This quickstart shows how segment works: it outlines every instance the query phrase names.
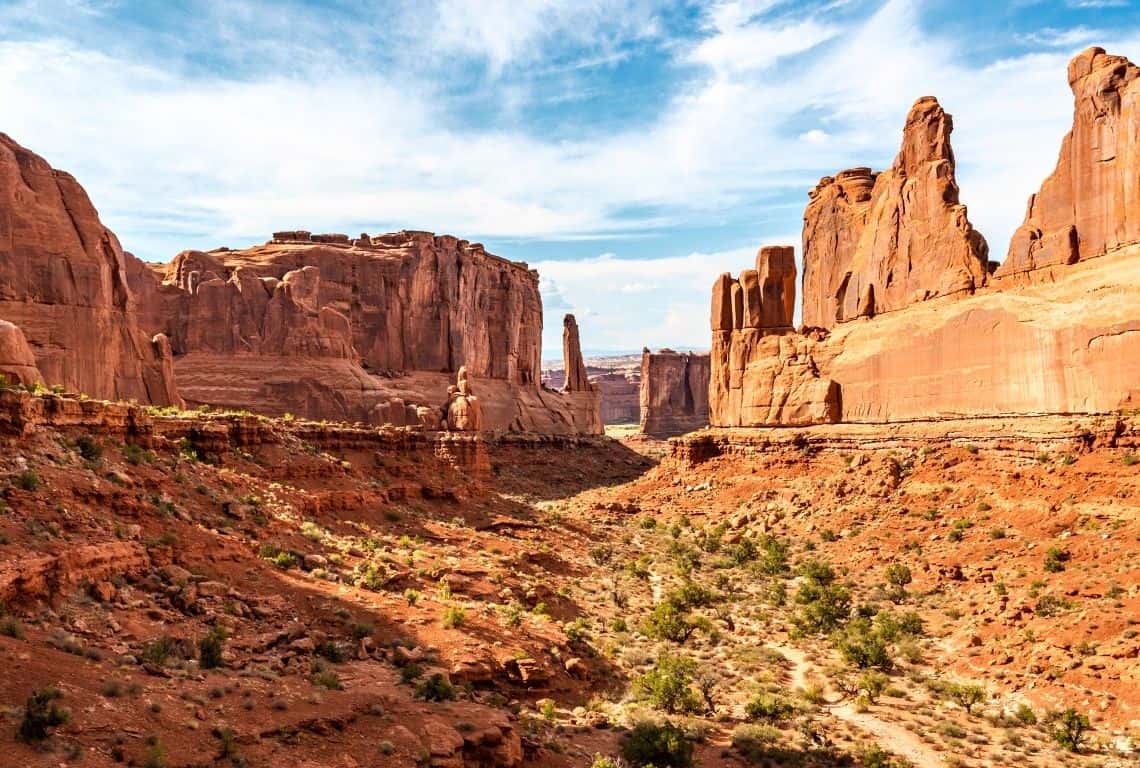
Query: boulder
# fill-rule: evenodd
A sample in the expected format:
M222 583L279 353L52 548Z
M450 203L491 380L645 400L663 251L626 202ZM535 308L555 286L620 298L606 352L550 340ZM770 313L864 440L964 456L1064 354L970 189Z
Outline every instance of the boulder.
M1002 282L1012 278L1036 281L1053 279L1048 273L1037 270L1073 264L1140 241L1140 69L1124 57L1107 54L1103 48L1091 47L1074 58L1068 66L1068 80L1074 96L1073 126L1063 139L1056 167L1028 203L1025 220L1012 237L1006 259L994 275Z
M4 376L7 382L27 385L42 384L43 379L36 365L36 359L21 329L12 323L0 319L0 375Z

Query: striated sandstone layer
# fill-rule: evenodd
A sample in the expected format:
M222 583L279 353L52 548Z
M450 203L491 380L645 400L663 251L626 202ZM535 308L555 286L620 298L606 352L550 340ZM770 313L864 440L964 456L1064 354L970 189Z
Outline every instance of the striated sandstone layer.
M913 105L907 118L900 151L891 168L876 174L866 167L842 171L835 177L824 177L812 192L804 217L803 325L827 329L854 318L890 312L933 297L971 292L987 282L988 247L984 238L970 225L965 206L960 204L950 137L954 122L933 97L922 97Z
M705 427L709 422L709 391L710 359L709 354L679 353L669 349L661 349L656 354L644 349L642 357L640 396L640 432L655 437L671 437Z
M140 317L150 328L170 336L177 378L187 402L272 413L290 412L312 418L432 426L433 417L423 410L441 408L461 366L479 393L483 429L578 434L601 432L594 391L546 392L538 386L542 316L537 274L526 266L488 254L482 246L452 237L407 231L377 236L314 235L300 231L276 233L269 243L244 250L186 251L165 267L132 262L129 275L140 302Z
M0 133L0 317L18 326L34 354L36 367L45 382L100 398L129 399L161 405L182 403L170 374L169 345L142 332L134 317L135 302L127 283L127 259L114 233L104 227L85 191L70 174L53 169L45 160Z
M749 340L739 331L731 335L714 332L713 371L710 399L710 422L717 426L801 425L828 421L883 423L949 418L1047 414L1096 414L1140 407L1140 310L1134 300L1140 281L1140 246L1131 246L1059 271L1053 282L982 290L967 298L943 298L863 322L841 324L827 336L793 334ZM795 380L835 382L824 409L819 407L822 384L814 383L796 392ZM794 372L791 382L777 388L772 371ZM768 393L777 389L788 394L786 401ZM803 418L804 413L827 414L828 418Z
M1068 66L1068 80L1074 95L1073 127L1063 140L1057 164L1038 192L1030 198L1025 220L1011 240L1007 257L995 276L999 278L1052 279L1052 268L1096 257L1120 246L1140 242L1140 69L1123 57L1106 54L1103 49L1093 47L1076 56Z

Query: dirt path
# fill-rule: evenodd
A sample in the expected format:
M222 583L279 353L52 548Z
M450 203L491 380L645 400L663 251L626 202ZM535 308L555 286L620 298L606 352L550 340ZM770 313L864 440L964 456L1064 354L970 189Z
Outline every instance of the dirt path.
M943 764L941 753L926 744L914 734L900 725L883 720L868 712L858 712L849 702L826 705L831 714L875 738L879 746L912 762L920 768L936 768ZM790 664L791 688L805 688L813 668L802 650L790 646L773 645Z

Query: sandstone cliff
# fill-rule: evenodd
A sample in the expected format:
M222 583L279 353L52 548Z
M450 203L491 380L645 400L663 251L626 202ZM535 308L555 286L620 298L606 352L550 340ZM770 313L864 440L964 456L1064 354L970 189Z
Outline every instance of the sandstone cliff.
M1124 245L1140 242L1140 69L1125 58L1106 54L1102 48L1089 48L1070 62L1067 76L1074 95L1073 127L1063 140L1056 168L1043 184L1039 192L1030 198L1025 221L1013 236L1006 259L995 275L999 278L1021 276L1031 279L1051 279L1049 271L1034 275L1027 274L1043 268L1066 265L1105 254Z
M277 232L267 244L243 250L186 251L164 268L133 262L127 274L139 299L139 315L150 329L170 336L179 386L187 401L269 413L291 412L309 418L433 426L433 418L422 409L441 410L456 372L463 366L479 396L483 429L582 434L601 432L596 392L587 390L558 393L542 391L538 384L542 317L537 275L525 265L491 255L480 245L450 237L407 231L376 236L315 235L304 231Z
M708 421L714 426L798 425L835 422L839 417L838 389L832 381L821 376L812 356L810 340L793 332L796 268L792 246L764 246L757 253L755 268L742 271L738 280L725 273L714 284L712 302L712 338L708 394Z
M642 357L640 400L640 431L644 434L661 438L679 435L707 426L709 422L709 389L710 359L708 354L680 353L665 348L654 354L645 348Z
M103 225L84 190L71 175L52 168L45 160L0 133L0 317L18 326L34 354L36 367L46 383L105 399L130 399L157 404L181 403L170 372L169 347L162 338L152 339L141 331L134 318L134 299L127 283L127 258L114 234Z
M823 179L812 192L804 217L803 246L804 261L802 322L809 327L829 328L847 320L891 311L937 296L970 292L986 283L988 247L983 237L970 225L965 206L960 204L951 144L952 119L933 97L923 97L914 104L907 118L900 151L890 169L877 174L866 168L854 168Z

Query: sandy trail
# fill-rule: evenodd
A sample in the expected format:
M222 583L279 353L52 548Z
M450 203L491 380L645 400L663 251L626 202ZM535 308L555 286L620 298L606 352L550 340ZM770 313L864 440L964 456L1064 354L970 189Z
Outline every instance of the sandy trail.
M883 720L868 712L857 712L851 702L825 705L831 714L873 737L879 746L910 761L920 768L936 768L943 765L942 754L925 743L917 736L902 726ZM789 672L792 688L806 688L813 667L802 650L790 646L772 645L790 664Z

